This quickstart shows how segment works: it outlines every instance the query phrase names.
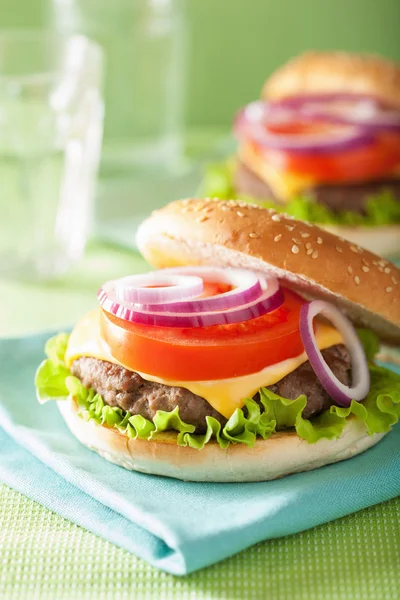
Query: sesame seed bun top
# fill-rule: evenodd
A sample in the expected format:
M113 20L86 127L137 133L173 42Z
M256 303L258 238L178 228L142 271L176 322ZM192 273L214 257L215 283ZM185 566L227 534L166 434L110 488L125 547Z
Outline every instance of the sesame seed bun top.
M207 264L241 267L273 274L307 299L324 298L344 311L356 325L367 327L375 331L381 339L394 344L400 342L400 269L388 261L318 227L262 207L241 202L212 199L189 199L174 202L155 212L140 226L137 236L137 244L144 257L157 268L182 265Z
M308 52L296 57L281 67L267 80L262 91L262 97L266 100L278 100L292 96L306 95L324 93L349 93L370 95L400 110L400 64L393 62L378 55L332 52Z

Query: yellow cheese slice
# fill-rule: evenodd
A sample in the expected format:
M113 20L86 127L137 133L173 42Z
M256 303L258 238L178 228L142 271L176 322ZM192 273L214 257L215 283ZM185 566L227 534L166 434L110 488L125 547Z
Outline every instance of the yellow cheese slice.
M238 151L238 155L241 161L269 186L276 198L283 202L287 202L299 195L307 189L315 186L319 183L311 176L297 174L277 168L262 157L251 144L245 143L240 146ZM400 175L400 166L396 166L393 172L387 174L387 177L398 179ZM342 181L337 184L341 185ZM335 185L334 181L331 185Z
M199 381L174 381L168 380L144 373L138 372L143 379L176 387L183 387L207 400L212 407L227 418L231 416L236 408L241 408L245 403L245 398L251 398L262 387L272 385L296 369L308 360L305 352L298 356L267 367L257 373L221 380ZM70 336L66 356L66 363L69 368L73 361L81 356L88 356L117 364L121 364L112 357L106 345L101 336L99 320L100 310L96 309L85 316L76 326ZM342 336L337 330L327 324L317 322L315 333L318 346L321 350L343 342Z
M240 160L270 187L275 197L279 198L281 201L286 202L301 194L304 190L316 185L315 179L309 176L291 173L277 168L264 159L260 154L256 152L250 144L245 144L240 147L238 152Z

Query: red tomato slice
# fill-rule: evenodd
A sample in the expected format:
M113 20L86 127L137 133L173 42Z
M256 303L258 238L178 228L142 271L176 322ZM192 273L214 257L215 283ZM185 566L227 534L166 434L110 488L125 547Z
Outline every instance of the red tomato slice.
M340 125L318 121L312 121L307 120L303 121L299 120L295 122L270 123L265 129L269 132L276 134L289 135L300 135L321 134L325 134L329 135L332 131L336 131L348 126Z
M129 369L176 381L205 380L224 379L254 373L270 365L302 353L304 349L299 332L299 315L303 300L291 291L285 290L285 302L280 308L266 315L243 323L197 328L150 327L126 322L102 310L100 322L102 336L109 348L111 355Z
M254 151L261 154L264 158L280 170L313 177L316 181L330 183L365 181L384 177L392 173L396 167L400 165L400 135L386 133L379 136L370 144L355 149L338 152L315 153L295 152L265 148L254 142L249 142L252 146ZM303 124L301 129L292 133L300 133L304 131Z
M225 293L232 290L232 286L229 284L221 282L211 282L203 281L204 289L204 293L199 297L209 297Z

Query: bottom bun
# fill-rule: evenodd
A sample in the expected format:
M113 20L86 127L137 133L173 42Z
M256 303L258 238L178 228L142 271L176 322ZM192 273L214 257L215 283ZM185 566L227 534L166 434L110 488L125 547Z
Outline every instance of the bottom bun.
M340 236L347 240L380 256L388 258L393 257L400 256L400 224L364 227L362 226L347 226L319 224L320 227L325 229L338 236Z
M107 460L124 468L150 474L162 475L188 481L211 482L250 482L270 480L294 473L318 468L325 465L347 459L364 451L378 443L385 434L368 435L364 424L354 418L349 419L340 438L336 440L321 440L313 445L298 437L294 430L275 433L267 440L258 439L252 449L244 444L231 445L226 449L221 449L217 443L209 442L201 451L188 447L184 447L176 445L176 434L168 432L158 434L157 439L152 441L129 438L116 430L87 421L78 416L76 403L73 399L58 401L59 409L70 430L80 442Z

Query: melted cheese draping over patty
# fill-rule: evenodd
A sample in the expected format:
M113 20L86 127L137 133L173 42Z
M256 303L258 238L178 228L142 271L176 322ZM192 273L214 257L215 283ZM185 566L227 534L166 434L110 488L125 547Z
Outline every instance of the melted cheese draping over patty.
M216 410L228 419L237 408L241 408L245 403L245 398L251 398L262 387L271 386L296 369L302 364L308 360L305 352L297 356L267 367L260 371L252 374L221 380L199 381L173 381L140 372L141 377L146 380L176 387L183 387L203 398ZM73 361L82 356L86 356L110 362L128 368L117 361L111 354L107 345L101 337L99 317L101 309L96 309L85 316L76 326L70 336L66 356L66 363L69 368ZM341 334L334 328L324 323L316 322L315 334L318 346L321 350L343 342Z

